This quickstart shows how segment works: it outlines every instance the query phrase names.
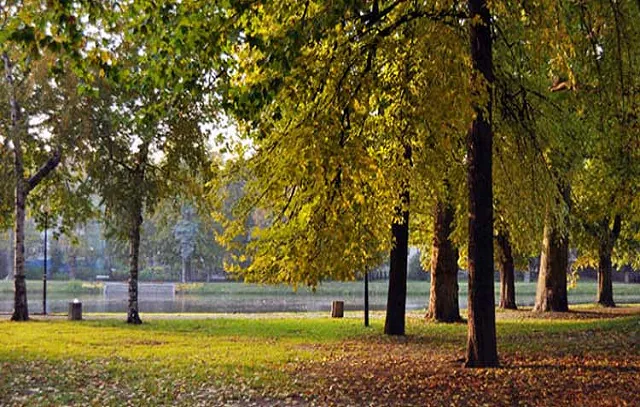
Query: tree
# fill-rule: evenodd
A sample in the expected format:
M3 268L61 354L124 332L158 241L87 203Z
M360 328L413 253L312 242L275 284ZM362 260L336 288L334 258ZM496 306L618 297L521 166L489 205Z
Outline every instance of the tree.
M406 292L408 256L409 234L409 212L410 196L409 187L407 184L401 194L401 202L402 206L396 207L397 217L393 222L391 227L393 239L393 245L390 256L389 284L384 333L388 335L405 335ZM411 162L411 150L410 146L405 146L404 159Z
M431 285L428 308L426 317L440 322L458 322L462 320L459 310L458 291L458 250L452 238L455 210L449 192L445 191L445 198L438 201L434 209L434 229L431 256ZM450 188L445 181L445 190Z
M9 102L11 109L10 139L13 145L15 184L15 265L14 275L15 283L15 291L14 312L11 319L15 321L25 321L29 319L24 268L24 225L26 213L26 202L28 194L60 163L61 155L60 151L54 151L51 157L32 175L28 177L25 176L25 162L22 144L21 130L22 112L18 101L15 87L13 65L7 53L3 52L2 57L4 63L5 79L9 89Z
M543 312L553 311L554 312L568 312L567 279L569 247L566 225L562 228L554 225L552 220L545 224L540 263L539 275L536 292L536 299L534 307L534 311ZM568 216L565 216L564 221L565 223ZM568 197L568 188L566 194Z
M140 258L141 231L144 213L151 213L160 199L185 190L198 172L208 167L207 136L199 125L214 119L218 100L214 97L216 82L212 72L225 66L223 51L226 39L222 36L226 22L226 9L198 1L166 2L159 6L154 2L137 2L125 5L104 16L112 35L121 37L121 42L110 43L99 51L109 63L102 72L104 79L97 79L94 85L96 131L99 135L91 162L90 176L104 203L112 234L129 243L129 295L127 323L140 324L138 297L138 282ZM189 58L180 58L181 53L189 54Z
M73 155L77 153L82 144L77 142L82 132L82 118L77 114L84 100L77 95L77 81L71 73L67 62L74 59L81 47L81 30L77 22L78 14L84 12L83 8L74 8L68 4L46 4L35 2L19 2L3 11L1 57L3 66L4 92L8 101L9 120L2 123L8 137L4 138L3 153L11 152L13 163L11 170L14 205L15 241L14 272L15 288L13 321L24 321L29 319L24 268L25 256L24 230L28 197L38 192L36 188L49 178L63 160L63 152L69 155L64 159L67 165L73 163Z
M505 232L499 232L496 238L497 243L499 248L498 253L498 260L500 276L500 293L499 308L506 309L517 309L515 298L515 267L512 249L509 239L509 235Z
M468 337L466 367L490 367L498 365L498 359L496 339L493 277L493 201L492 178L492 130L489 116L492 108L491 96L484 104L474 102L475 118L468 134L468 162L469 218L468 266L469 270ZM493 74L492 46L490 13L485 0L469 0L468 4L471 23L470 32L471 59L473 67L472 77L480 83L475 92L492 94Z
M567 13L575 50L572 64L570 88L574 89L576 114L589 124L590 131L586 135L590 139L573 182L574 217L571 230L574 235L578 253L577 266L595 266L598 271L598 292L596 300L601 306L614 307L612 276L613 265L616 260L625 258L628 246L618 244L621 235L630 235L624 231L638 221L637 211L633 210L633 203L638 194L635 186L640 176L637 143L639 131L637 123L638 110L639 68L636 62L639 52L636 44L640 38L640 33L633 23L640 15L640 9L629 1L616 2L592 2L588 4L578 4L568 9Z
M537 256L540 252L539 241L533 238L542 234L544 225L558 230L559 236L566 232L563 221L566 210L558 185L568 185L573 167L580 157L582 146L576 136L582 129L575 118L569 111L571 100L563 95L548 93L549 78L565 67L568 40L562 26L554 23L552 3L522 3L506 1L492 5L492 13L496 15L494 25L496 40L494 44L495 76L495 113L492 117L495 134L494 157L496 164L494 172L495 240L497 253L496 264L501 273L501 305L515 306L515 293L512 288L514 262L523 257ZM562 266L555 265L554 269L562 270ZM520 38L527 38L527 42L522 42Z
M553 76L564 76L572 63L567 56L572 54L572 41L564 24L556 24L550 13L554 8L552 4L504 2L496 6L497 68L496 94L497 106L496 125L497 143L495 152L499 165L496 174L496 203L500 220L495 233L509 232L510 242L518 254L532 254L534 245L530 237L542 232L541 225L545 225L550 244L545 245L546 249L562 246L562 238L568 238L568 217L571 201L563 191L570 186L575 169L584 151L584 141L578 136L588 128L570 111L575 98L564 92L547 92L565 87L549 85ZM547 252L548 267L541 268L539 300L545 296L566 297L560 274L566 276L562 256L554 256ZM524 45L518 38L530 39ZM521 163L512 162L512 157L516 157ZM553 273L551 278L546 271Z
M235 115L252 142L252 155L228 165L224 173L245 178L247 195L235 206L235 218L225 220L225 241L229 245L245 223L244 218L257 208L265 211L267 222L250 234L252 238L235 263L247 260L245 267L233 268L248 281L316 285L326 278L347 280L380 262L382 255L392 247L391 274L386 333L404 334L404 289L409 212L414 213L413 191L420 191L417 208L427 206L428 196L439 155L448 150L444 143L455 144L465 125L455 109L469 110L463 100L467 89L462 72L462 58L441 55L440 50L461 47L455 30L439 21L452 22L461 14L451 5L440 8L400 2L365 4L310 2L307 7L296 7L295 2L263 2L248 14L252 16L240 56L239 85L235 89ZM443 111L437 98L423 98L429 92L447 96L446 101L456 108ZM459 85L462 91L450 97L452 84ZM274 19L272 15L287 15L287 23ZM388 239L389 226L395 238ZM410 148L411 160L405 158Z
M169 116L151 126L142 125L138 122L130 122L122 117L101 109L102 142L96 150L90 172L90 176L105 205L105 216L110 229L110 234L128 242L129 246L129 297L127 317L127 323L138 324L142 322L139 316L138 291L138 281L140 260L141 230L145 211L151 214L158 200L180 190L180 186L188 182L183 175L175 171L170 160L184 160L184 156L172 155L170 149L173 142L189 142L194 148L205 148L204 136L198 129L196 116L181 117ZM191 162L194 171L207 162L206 156L202 150L199 161ZM126 97L119 100L130 107L138 100ZM135 151L130 149L131 141L140 139L140 145ZM165 154L162 160L154 161L153 155L161 152Z

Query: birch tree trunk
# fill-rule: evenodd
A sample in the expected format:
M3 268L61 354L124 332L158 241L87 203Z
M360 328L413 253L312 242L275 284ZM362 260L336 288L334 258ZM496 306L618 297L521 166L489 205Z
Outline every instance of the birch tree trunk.
M13 145L14 161L14 169L16 180L15 202L14 271L14 310L11 320L16 321L27 321L29 317L26 286L24 264L25 266L25 230L26 202L29 192L33 189L57 167L61 159L60 150L55 150L50 158L39 168L37 172L27 179L25 175L24 160L21 139L20 123L21 119L21 110L16 95L11 61L6 53L2 53L5 70L5 79L8 84L11 114L10 137Z
M138 294L139 257L140 239L140 231L143 219L142 218L141 208L139 205L135 210L132 221L129 239L130 249L129 255L130 269L128 293L129 297L128 304L127 323L134 324L141 324L142 322L139 315Z
M14 311L11 320L16 321L27 321L29 317L26 286L24 264L25 266L25 248L24 244L25 234L25 215L26 195L24 191L24 179L19 175L17 178L16 191L15 226L14 283ZM16 160L16 169L18 169L18 160Z
M149 141L142 143L137 154L137 162L135 166L131 171L131 175L133 180L133 189L131 192L130 223L129 240L130 248L129 257L130 267L128 292L129 296L127 316L127 323L132 324L143 324L139 314L139 305L138 301L139 289L138 285L139 267L139 258L141 234L141 229L143 221L144 197L145 192L144 188L146 164L148 157Z
M26 190L24 176L24 163L20 137L19 123L21 114L19 105L16 96L13 77L12 64L7 54L5 52L2 56L5 69L5 78L9 88L11 116L10 136L13 144L14 160L14 168L16 180L15 209L14 262L14 311L11 319L14 321L25 321L29 319L25 276L24 269L25 258L24 257L24 238L26 195Z

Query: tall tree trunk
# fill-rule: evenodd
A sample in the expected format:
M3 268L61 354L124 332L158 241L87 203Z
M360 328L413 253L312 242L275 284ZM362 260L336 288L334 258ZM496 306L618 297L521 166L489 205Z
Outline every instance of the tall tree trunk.
M616 215L614 221L613 228L609 231L609 219L605 219L602 223L602 231L604 236L600 236L598 272L598 285L597 300L598 304L607 307L615 307L615 303L613 297L612 272L613 268L612 263L612 257L613 249L621 231L621 224L622 220L620 215Z
M431 282L429 304L426 318L442 322L456 322L462 320L459 312L458 283L458 251L450 238L454 216L454 208L450 203L439 201L435 205L434 222L434 233L431 256Z
M471 58L474 69L472 75L476 81L480 75L485 82L489 99L485 105L474 104L475 117L468 135L468 155L467 174L469 193L469 228L468 259L469 277L468 300L468 337L465 367L493 367L498 366L495 320L495 314L493 244L493 201L492 178L492 132L489 115L492 110L493 77L492 44L490 22L490 14L485 0L468 0L469 16L474 23L469 25L470 35Z
M25 213L26 195L24 192L24 182L21 176L17 180L16 195L15 226L14 285L14 311L11 320L16 321L27 321L29 317L26 286L24 264L25 266L25 248L24 244L25 232Z
M612 248L605 244L601 244L599 250L598 275L598 304L607 307L615 307L615 303L613 297L612 274Z
M409 227L409 210L410 196L408 185L404 185L404 190L401 195L401 199L404 209L396 208L401 218L401 223L395 222L392 225L392 233L394 244L390 256L389 281L388 295L384 333L388 335L405 335L405 329L406 297ZM404 158L409 161L411 160L411 147L405 145Z
M405 335L405 329L407 269L409 222L409 211L406 210L402 212L402 223L393 223L392 228L392 233L394 240L394 245L391 251L390 260L388 297L384 333L388 335ZM408 191L404 195L408 199Z
M15 202L14 271L14 311L11 319L14 321L25 321L29 319L24 265L25 261L24 253L25 213L27 190L24 177L24 162L20 139L20 130L19 125L21 113L20 108L16 96L13 77L12 64L7 54L3 52L2 56L5 69L5 78L9 89L11 116L10 136L13 144L14 158L14 168L16 180Z
M511 246L507 232L500 232L497 237L497 241L499 249L499 260L498 260L500 275L500 296L499 307L502 309L517 309L515 297L515 275L514 262Z
M534 311L541 312L568 312L567 284L568 250L569 249L568 238L561 233L555 226L551 225L549 218L544 227L543 247L540 262L539 276L537 286L536 299Z
M128 292L129 296L128 307L127 323L134 324L141 324L142 322L139 315L138 296L139 253L140 243L140 234L141 226L143 221L142 216L142 205L137 202L135 212L133 216L129 238L130 248L129 258L130 262L130 266L129 287Z

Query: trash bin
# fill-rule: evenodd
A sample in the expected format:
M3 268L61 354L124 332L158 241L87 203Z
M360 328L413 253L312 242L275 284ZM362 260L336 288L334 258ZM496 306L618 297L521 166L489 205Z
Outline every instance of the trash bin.
M82 320L82 304L78 299L74 299L73 301L69 303L68 314L68 319L71 320L77 321Z
M334 318L342 318L344 315L344 302L342 301L334 301L332 302L331 313L331 317Z

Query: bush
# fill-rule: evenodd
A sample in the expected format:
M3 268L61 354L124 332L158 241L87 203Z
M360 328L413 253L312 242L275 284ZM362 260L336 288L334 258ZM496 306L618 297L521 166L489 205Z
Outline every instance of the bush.
M202 294L206 291L204 283L180 283L175 286L176 293L189 293L191 294L198 293Z
M159 266L155 266L153 267L148 267L141 270L139 277L140 281L178 281L180 278L179 272L173 270L169 267Z

